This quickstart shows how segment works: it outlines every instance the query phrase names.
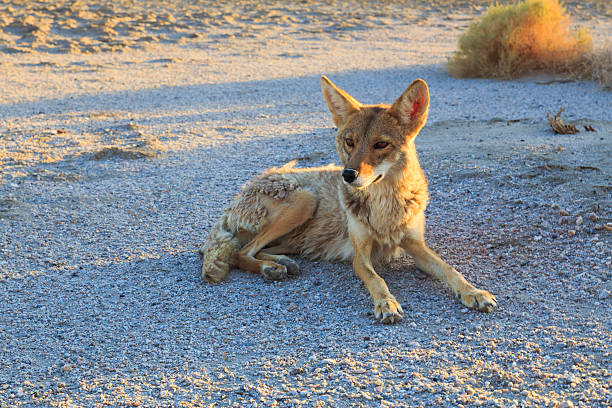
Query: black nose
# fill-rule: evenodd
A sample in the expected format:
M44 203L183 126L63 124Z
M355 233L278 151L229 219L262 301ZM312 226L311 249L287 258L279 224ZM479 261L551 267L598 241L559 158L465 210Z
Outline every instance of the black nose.
M351 183L358 177L359 173L358 171L354 169L347 168L343 170L342 176L344 180L348 183Z

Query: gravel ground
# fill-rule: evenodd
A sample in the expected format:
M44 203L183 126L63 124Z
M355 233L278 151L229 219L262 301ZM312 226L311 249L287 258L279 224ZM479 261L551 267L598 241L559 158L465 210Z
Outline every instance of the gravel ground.
M449 18L435 11L447 3L441 1L418 10L425 23L403 27L387 13L388 24L310 33L308 22L293 22L297 28L254 37L238 36L216 45L170 42L116 54L4 54L0 67L7 78L0 116L0 407L194 406L369 407L494 406L603 407L611 405L612 199L612 94L591 83L564 83L535 78L509 82L451 79L441 67L473 9L455 8ZM423 77L431 87L430 121L417 140L421 162L430 182L431 200L427 213L429 245L467 277L496 296L500 307L489 315L466 310L442 285L419 272L407 256L379 270L407 314L401 323L390 327L375 322L367 292L349 265L299 260L301 275L277 283L234 269L225 283L210 286L201 280L197 250L219 215L244 182L263 169L298 158L300 167L337 162L331 120L318 86L322 73L365 103L392 102L415 77ZM587 2L580 17L596 26L595 38L610 37L606 2ZM564 106L564 119L598 130L567 136L553 135L544 117ZM211 27L207 35L225 34L225 28ZM373 12L360 2L364 15Z

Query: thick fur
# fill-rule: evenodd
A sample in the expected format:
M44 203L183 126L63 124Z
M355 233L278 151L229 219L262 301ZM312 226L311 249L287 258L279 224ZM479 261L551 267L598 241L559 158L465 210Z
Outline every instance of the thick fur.
M336 145L343 167L333 165L314 168L294 168L293 163L268 170L245 185L213 229L201 251L203 258L202 277L211 283L223 280L232 266L260 274L269 279L283 279L289 274L297 272L297 264L285 255L298 254L307 258L334 261L352 260L354 269L366 286L373 300L376 317L386 324L401 320L403 311L383 280L374 270L373 263L384 262L404 252L413 256L418 268L446 282L464 305L483 311L491 311L496 305L496 299L487 291L476 289L464 277L438 257L424 242L425 212L428 200L427 181L418 161L414 140L426 121L429 104L428 87L423 80L415 80L393 105L363 105L325 78L321 77L322 92L338 130ZM343 178L343 171L348 169L356 175L354 180Z

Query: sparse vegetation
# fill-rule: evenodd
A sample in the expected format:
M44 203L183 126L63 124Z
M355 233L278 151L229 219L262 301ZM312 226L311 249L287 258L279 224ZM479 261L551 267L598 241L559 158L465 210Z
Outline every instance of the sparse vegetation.
M555 134L574 134L579 132L575 125L571 124L565 124L561 118L561 114L565 108L560 108L556 114L552 116L547 115L547 119L549 123Z
M570 78L595 81L602 85L603 88L612 90L612 47L604 50L594 51L587 54L570 64L568 63L565 70Z
M512 78L535 71L569 74L578 79L591 79L610 85L610 73L609 58L591 53L592 39L586 29L570 30L571 20L557 0L527 0L506 5L492 6L481 20L472 24L459 40L459 50L449 59L448 68L450 74L457 77L481 77Z

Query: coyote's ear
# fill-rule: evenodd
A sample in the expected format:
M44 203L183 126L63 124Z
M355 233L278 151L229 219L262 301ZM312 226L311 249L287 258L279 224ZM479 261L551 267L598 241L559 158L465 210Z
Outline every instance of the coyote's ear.
M429 94L428 87L425 81L421 79L416 79L395 102L388 111L391 115L397 118L402 126L406 128L407 132L411 133L415 136L418 131L424 126L427 119L429 103Z
M323 95L332 114L334 124L339 128L344 126L349 116L360 109L361 104L346 92L343 90L335 86L329 79L322 75L321 80L321 86Z

